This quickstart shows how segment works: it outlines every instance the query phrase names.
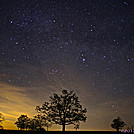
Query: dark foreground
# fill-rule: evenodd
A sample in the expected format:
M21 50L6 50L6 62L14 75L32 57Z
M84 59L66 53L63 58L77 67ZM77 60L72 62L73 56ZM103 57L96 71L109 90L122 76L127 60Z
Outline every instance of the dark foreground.
M117 132L105 131L68 131L64 132L60 131L47 131L49 132L45 131L27 131L13 130L0 130L0 134L64 134L62 133L67 134L71 134L69 133L74 134L86 134L84 133L89 134L124 134L122 132L118 133Z

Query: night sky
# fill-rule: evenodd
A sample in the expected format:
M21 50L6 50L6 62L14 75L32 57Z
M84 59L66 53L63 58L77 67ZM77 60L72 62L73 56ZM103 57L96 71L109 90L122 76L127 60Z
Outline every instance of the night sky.
M80 125L80 130L113 130L110 125L113 119L119 115L126 124L126 128L134 124L134 52L134 0L34 0L30 1L26 0L0 0L0 110L5 116L4 128L9 129L17 129L14 123L21 114L27 114L30 118L37 114L34 108L38 105L42 105L44 101L48 101L50 96L54 93L60 94L63 89L73 90L79 97L84 108L87 107L87 122ZM54 124L50 130L61 130L61 127ZM73 125L66 129L74 131Z

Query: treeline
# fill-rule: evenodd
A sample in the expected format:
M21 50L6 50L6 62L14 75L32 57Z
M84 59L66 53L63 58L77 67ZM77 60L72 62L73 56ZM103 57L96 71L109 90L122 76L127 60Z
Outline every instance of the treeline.
M84 122L85 122L87 118L86 115L87 110L82 108L82 106L80 103L79 99L76 94L71 91L63 90L61 95L55 94L52 96L50 96L50 101L48 102L44 102L42 106L36 106L36 110L38 113L39 114L33 117L35 118L31 119L25 115L21 115L15 123L20 130L28 129L33 130L45 130L44 128L45 126L47 131L48 129L48 128L52 126L52 124L57 124L62 126L62 131L65 131L65 126L73 124L75 129L77 130L79 127L81 121Z
M41 105L43 106L36 106L35 110L39 113L38 114L32 118L30 118L26 115L21 115L17 120L15 123L16 126L17 124L18 130L24 130L41 131L45 131L54 124L57 124L62 126L62 131L66 131L65 130L66 125L70 125L72 124L74 125L74 129L79 129L80 123L81 122L85 122L87 118L86 114L87 110L85 107L84 110L82 106L80 103L79 99L76 94L71 91L63 90L61 94L62 95L54 94L52 95L54 96L50 96L50 100L49 102L45 102ZM122 121L120 117L116 117L118 118L114 119L112 125L111 123L111 127L117 130L118 133L120 129L121 129L126 125L124 121ZM2 122L4 119L4 117L1 113L0 116L0 128L2 128Z
M50 100L49 102L45 102L41 105L43 106L36 106L36 110L38 113L37 115L32 118L30 118L26 115L21 115L14 124L17 125L17 126L19 130L27 130L42 131L49 130L47 129L53 125L51 124L57 124L62 126L62 131L66 131L65 130L66 125L70 125L73 124L77 132L78 127L79 129L80 122L85 122L87 118L86 113L87 111L85 107L84 110L82 106L80 103L79 99L76 94L71 91L63 90L61 94L62 95L54 94L52 95L54 96L50 96Z
M21 115L15 123L17 126L19 131L20 130L25 130L40 131L45 131L44 127L46 127L47 128L47 132L49 127L51 127L52 123L45 117L43 115L37 114L39 115L32 117L34 118L30 118L26 115Z

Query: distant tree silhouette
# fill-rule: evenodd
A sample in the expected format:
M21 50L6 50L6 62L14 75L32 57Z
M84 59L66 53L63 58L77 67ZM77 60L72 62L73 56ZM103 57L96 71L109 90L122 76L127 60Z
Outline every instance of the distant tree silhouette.
M67 90L63 90L62 93L62 95L54 94L54 95L50 97L50 103L48 102L43 102L45 103L41 106L43 107L37 106L36 109L37 111L44 114L46 116L51 120L53 124L63 125L62 126L62 131L65 131L65 126L68 125L74 124L79 121L81 121L85 122L87 117L86 117L85 113L88 111L86 109L82 109L82 105L81 105L79 100L75 93L73 93L73 91L68 92Z
M46 126L46 120L43 118L45 117L39 114L35 116L34 117L31 121L30 125L30 129L37 131L46 130L42 127Z
M30 124L30 119L31 118L27 117L27 115L22 115L17 119L19 120L14 123L17 125L18 129L20 128L22 130L26 129L27 130L29 128Z
M2 122L4 121L4 117L2 113L0 113L0 129L3 129Z
M36 121L36 130L41 130L42 129L44 125L44 121L42 116L38 114L39 115L34 116L34 118Z
M121 129L126 125L124 121L122 121L120 117L116 117L118 118L113 120L113 124L111 124L111 127L117 130L118 133L120 128Z
M52 126L51 120L48 116L40 115L39 114L35 117L38 118L40 121L41 119L42 125L42 126L47 127L47 130L48 132L48 128ZM42 118L39 118L40 117Z
M39 121L35 119L31 119L30 126L29 124L29 129L33 130L34 131L40 131L45 129L41 126L40 125Z
M30 123L29 128L30 129L34 131L38 130L37 129L38 124L37 123L36 119L30 119Z

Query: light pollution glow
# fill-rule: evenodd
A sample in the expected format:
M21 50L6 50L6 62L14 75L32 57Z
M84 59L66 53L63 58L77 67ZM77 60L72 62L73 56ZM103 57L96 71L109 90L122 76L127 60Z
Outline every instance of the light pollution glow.
M26 114L31 118L37 114L34 108L38 105L42 105L44 101L49 101L49 97L54 93L60 94L63 89L73 90L78 96L84 108L87 108L87 122L80 124L80 130L113 130L111 127L112 120L120 116L127 125L125 127L131 127L134 123L134 108L132 107L134 102L134 25L134 0L129 1L119 0L111 0L107 1L101 0L80 0L82 1L68 0L65 2L52 0L36 1L1 0L0 9L1 9L0 24L1 31L0 38L0 112L4 114L5 120L3 123L5 129L17 129L14 123L21 114ZM61 130L61 127L54 124L50 130ZM68 126L66 130L74 130L73 126Z
M30 94L25 94L25 90L29 90L21 87L13 86L9 84L4 83L0 83L0 90L1 94L0 101L0 107L1 111L4 115L5 116L5 120L3 123L3 127L6 129L17 129L17 128L14 124L14 123L21 114L26 114L30 117L32 117L37 114L35 110L35 106L37 105L41 105L45 100L47 101L49 95L44 96L44 100L39 101L39 99L36 100L33 96L33 98L28 95ZM107 118L105 117L109 117L109 113L107 112L107 108L103 111L105 109L101 109L97 110L97 107L95 113L94 113L92 109L88 109L88 114L87 114L90 119L87 120L87 123L83 124L82 122L81 127L80 131L81 130L101 130L99 129L95 129L93 125L96 124L101 126L102 125L99 124L104 123L104 126L102 126L102 131L103 130L112 130L111 128L107 129L109 124L111 123L112 119L110 120L106 120ZM50 127L49 130L61 130L61 126L58 126L58 127L54 125L51 129ZM106 102L102 104L97 105L100 107L106 107L108 106L109 102ZM74 130L72 125L71 127L67 127L67 130ZM122 111L122 115L126 113L127 109L126 111ZM85 129L83 126L86 124L87 127ZM123 103L127 106L129 104L125 103L127 104ZM130 114L132 114L128 112L128 116ZM92 121L92 125L90 122L88 121ZM98 119L102 119L101 120L100 122ZM38 97L40 96L36 96L34 97ZM87 128L89 126L90 129ZM35 88L31 89L34 90L34 89ZM103 127L106 126L106 128ZM104 119L103 121L102 118ZM85 104L84 106L86 106ZM58 92L59 94L59 91Z

